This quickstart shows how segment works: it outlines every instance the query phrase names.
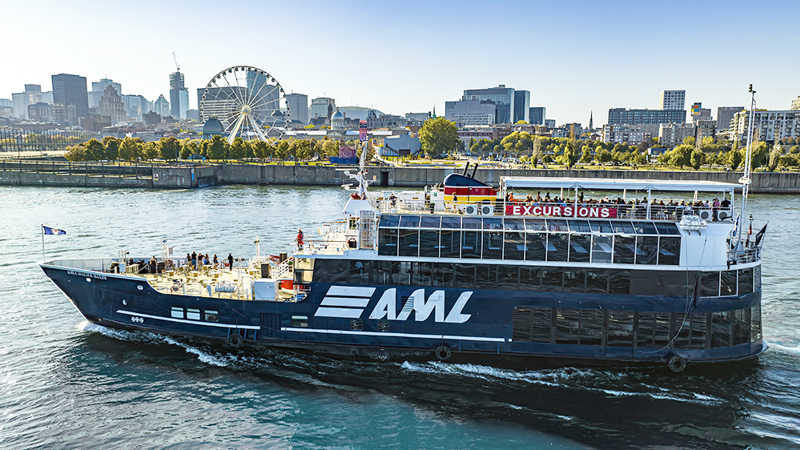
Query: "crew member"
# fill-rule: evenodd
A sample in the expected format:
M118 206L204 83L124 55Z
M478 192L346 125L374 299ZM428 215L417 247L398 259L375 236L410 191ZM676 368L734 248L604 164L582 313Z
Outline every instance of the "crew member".
M303 241L304 235L301 229L299 229L298 232L296 239L298 247L301 251L303 248L304 241L303 243Z

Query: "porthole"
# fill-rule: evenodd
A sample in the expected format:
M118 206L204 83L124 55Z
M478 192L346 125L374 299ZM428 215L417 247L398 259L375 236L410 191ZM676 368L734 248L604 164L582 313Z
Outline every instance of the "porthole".
M137 289L141 291L142 290L144 289L142 285L138 285L137 288Z

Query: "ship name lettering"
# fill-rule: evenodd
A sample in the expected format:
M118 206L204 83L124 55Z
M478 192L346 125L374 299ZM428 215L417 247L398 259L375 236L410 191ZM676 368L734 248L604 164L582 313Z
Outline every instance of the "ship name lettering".
M84 277L92 278L102 280L107 280L107 277L104 275L87 272L77 271L67 271L67 274L70 275Z
M441 290L434 291L425 300L425 289L416 289L409 297L398 314L397 310L397 290L393 287L384 292L368 318L378 320L385 319L406 321L413 310L415 321L421 322L427 320L433 312L435 322L444 323L465 323L472 315L462 313L463 309L473 293L470 291L461 293L449 313L445 317L445 292Z

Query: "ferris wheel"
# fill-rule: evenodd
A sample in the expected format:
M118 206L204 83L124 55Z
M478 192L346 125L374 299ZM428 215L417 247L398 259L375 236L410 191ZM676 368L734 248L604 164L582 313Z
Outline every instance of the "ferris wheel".
M271 144L281 138L286 124L289 120L289 112L284 90L275 78L265 71L251 66L234 66L219 72L206 85L200 103L199 110L201 121L205 122L213 117L219 120L228 134L227 140L230 144L237 137L247 140L262 140Z

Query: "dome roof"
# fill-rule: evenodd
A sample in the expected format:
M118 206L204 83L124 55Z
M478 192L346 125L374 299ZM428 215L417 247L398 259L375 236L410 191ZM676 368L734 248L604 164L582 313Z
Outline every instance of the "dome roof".
M345 118L344 114L340 112L338 107L337 106L336 112L331 116L331 120L334 120L339 119L344 120Z
M203 134L215 133L220 134L224 131L224 127L222 123L215 117L210 117L203 125Z

